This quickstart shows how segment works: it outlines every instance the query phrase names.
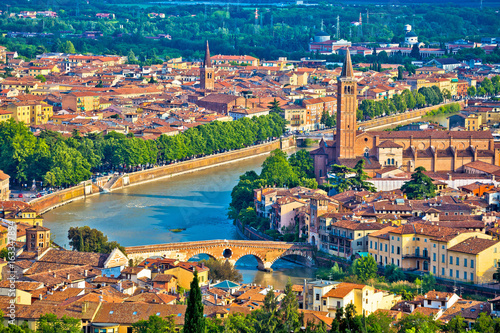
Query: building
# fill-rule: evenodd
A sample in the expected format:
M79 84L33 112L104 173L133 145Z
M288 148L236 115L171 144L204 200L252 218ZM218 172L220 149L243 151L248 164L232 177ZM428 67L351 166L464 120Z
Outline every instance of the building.
M229 116L236 120L243 118L250 118L269 115L269 111L271 111L267 108L249 108L251 109L243 108L233 108L233 109L229 111Z
M36 226L26 229L26 247L27 251L36 251L40 248L43 249L49 247L51 243L50 238L50 229L40 226L37 222Z
M500 165L500 149L495 146L494 139L490 131L478 131L475 125L470 125L476 130L466 131L447 131L429 130L415 131L411 133L400 131L358 131L356 121L357 99L357 83L353 73L350 55L347 54L338 84L337 101L337 126L333 141L320 140L319 148L311 152L314 162L316 178L320 184L325 181L331 165L338 164L353 167L361 159L365 160L365 169L371 176L385 167L390 166L406 172L411 172L422 165L427 171L442 172L462 172L465 164L475 161L480 161L496 165Z
M337 53L337 50L351 46L351 42L342 39L338 40L331 40L330 35L322 31L320 31L315 35L313 40L309 44L309 52L312 52L324 54L328 54Z
M367 236L370 242L369 253L373 256L377 263L382 266L393 264L405 270L417 271L425 273L431 273L440 278L475 283L487 283L493 281L493 275L500 260L500 241L491 239L492 237L481 232L466 232L458 229L436 225L419 223L401 225L386 232L375 232Z
M411 31L407 32L405 35L404 45L405 44L409 46L413 46L414 44L418 44L418 37L415 32Z
M10 176L6 174L1 170L0 171L0 201L8 201L10 197L10 191L9 182Z
M245 103L245 99L244 97L226 94L211 94L207 96L200 99L195 102L197 105L211 111L214 111L220 114L228 115L228 112L234 107L242 107Z
M13 113L12 111L4 110L0 110L0 123L8 120L12 118Z
M214 79L215 81L214 72L214 68L213 68L210 56L209 46L208 39L206 42L206 49L204 62L203 63L201 68L200 66L200 88L206 90L213 90L214 88Z
M219 55L221 54L210 57L213 64L217 64L218 65L223 64L227 65L231 64L247 66L258 66L259 64L259 59L256 58L251 56L245 55L238 56L226 55Z
M320 224L319 231L320 242L318 243L319 249L325 252L336 256L350 259L354 255L360 253L366 253L368 250L368 235L373 232L384 228L383 224L375 223L361 223L343 219L336 219L340 215L327 213L319 217Z
M62 108L65 109L77 112L81 112L94 111L99 110L100 102L100 97L96 93L90 92L71 92L62 96Z

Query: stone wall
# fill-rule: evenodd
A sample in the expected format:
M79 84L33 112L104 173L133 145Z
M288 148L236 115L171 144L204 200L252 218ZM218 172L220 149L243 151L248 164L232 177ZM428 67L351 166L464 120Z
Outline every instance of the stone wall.
M31 206L40 214L42 214L54 208L58 207L76 200L85 198L87 196L99 193L99 188L95 185L89 182L85 182L85 183L41 197L35 199L30 202Z
M294 138L287 138L282 140L278 140L268 143L228 152L205 157L156 168L127 174L123 177L129 177L126 182L122 176L111 188L111 190L122 188L128 185L134 185L155 180L162 178L169 177L217 166L223 164L229 163L238 160L249 158L268 153L276 149L287 149L295 146L295 142Z
M366 130L379 130L390 127L395 125L404 124L416 121L430 111L435 110L444 105L455 103L459 103L462 108L464 107L464 101L459 101L457 102L453 102L432 106L420 109L413 110L413 111L401 114L397 114L392 116L375 119L363 122L358 122L358 128L362 127Z

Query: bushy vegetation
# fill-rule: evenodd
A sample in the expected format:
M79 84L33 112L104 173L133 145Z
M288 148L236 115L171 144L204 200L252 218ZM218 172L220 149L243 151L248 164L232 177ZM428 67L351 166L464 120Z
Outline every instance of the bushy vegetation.
M410 90L405 90L399 95L395 95L391 98L378 101L372 100L363 100L360 105L357 111L357 120L372 119L379 116L390 115L407 111L409 109L413 109L416 107L422 107L426 105L426 101L425 97L422 93L414 91L413 94Z
M53 33L54 37L36 38L0 38L0 44L29 58L46 51L106 54L117 54L130 57L133 62L149 65L169 58L181 56L193 59L202 59L205 39L210 39L213 54L247 54L266 59L276 59L280 56L296 59L311 55L308 51L308 43L320 27L318 22L323 22L323 29L333 37L336 33L336 16L340 16L340 37L354 42L399 43L404 40L404 25L411 23L419 36L419 40L427 44L431 42L442 43L466 37L479 41L484 31L498 31L500 24L493 8L482 9L454 6L449 3L445 5L379 6L370 5L356 6L343 6L324 3L306 8L298 6L279 7L271 6L259 8L259 19L256 26L253 7L238 6L166 5L142 1L117 0L80 2L77 7L72 0L59 0L52 3L52 10L56 11L59 17L33 20L7 17L7 13L16 13L22 10L48 10L47 1L7 0L0 5L5 14L0 17L0 28L1 32L18 31ZM496 50L487 56L482 49L465 49L455 56L460 59L479 58L494 63L500 62L500 53ZM380 56L353 56L353 60L372 63L405 63L402 54L389 57L385 54ZM78 34L88 30L101 31L105 36L94 40L67 37L67 32ZM96 19L95 13L115 13L116 19ZM334 61L341 61L341 56L317 54L316 57ZM154 40L144 37L170 33L172 40L166 38ZM363 14L363 25L353 28L350 23L359 19L360 10ZM152 12L167 14L164 19L147 17ZM366 11L373 13L367 20ZM68 46L67 41L71 41L75 48Z
M285 122L277 113L250 119L244 118L230 122L213 122L195 127L175 136L162 135L156 140L145 140L128 135L112 132L104 136L97 134L81 136L76 130L69 139L56 132L44 131L36 138L26 125L12 120L0 123L0 169L11 176L13 181L20 183L36 180L43 180L44 184L54 186L73 185L89 179L93 171L102 170L126 170L136 166L150 166L204 156L219 152L241 148L276 137L280 137L284 130Z
M250 171L240 176L239 182L233 189L231 195L232 200L230 204L228 216L234 220L238 219L244 226L251 226L261 231L266 232L274 237L283 237L279 232L269 230L270 226L269 219L267 218L258 217L254 207L254 197L253 190L267 186L289 187L302 186L315 189L319 186L314 177L313 161L308 151L304 150L300 150L289 157L282 151L277 149L263 162L260 176L255 171ZM291 241L298 241L298 230L289 230L286 240Z
M461 110L460 104L456 103L454 103L450 104L441 106L437 109L430 111L426 113L426 116L431 116L443 114L457 113L458 112Z
M227 260L219 260L212 258L206 260L201 260L200 263L204 263L204 265L210 269L209 274L209 279L214 281L218 280L222 281L227 280L235 282L242 282L243 278L241 273Z
M68 232L68 239L70 240L69 244L72 248L74 250L82 252L109 253L111 253L115 248L119 248L125 255L125 248L121 246L118 242L114 241L108 241L108 238L99 230L86 226L82 227L71 227Z

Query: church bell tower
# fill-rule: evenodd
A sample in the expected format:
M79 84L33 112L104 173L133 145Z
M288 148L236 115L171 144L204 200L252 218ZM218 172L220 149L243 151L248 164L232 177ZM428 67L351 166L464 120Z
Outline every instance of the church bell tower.
M355 142L357 130L356 118L357 104L357 83L354 76L350 54L349 50L347 49L341 75L338 79L337 106L336 143L336 158L337 162L341 159L350 159L355 158Z
M208 39L206 42L206 51L204 60L203 65L200 69L200 85L201 89L209 90L213 90L214 88L214 69L212 66L210 55Z

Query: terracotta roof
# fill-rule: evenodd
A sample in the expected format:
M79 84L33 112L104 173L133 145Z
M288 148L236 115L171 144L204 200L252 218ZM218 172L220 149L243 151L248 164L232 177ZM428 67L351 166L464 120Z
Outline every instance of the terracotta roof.
M363 289L367 285L348 283L344 283L344 282L337 285L322 297L323 298L330 298L328 297L337 298L343 298L346 296L355 289Z
M402 146L398 144L393 141L389 140L387 140L376 146L379 148L403 148Z
M499 240L494 240L479 238L474 237L474 238L471 237L460 243L448 249L448 251L452 251L465 253L470 254L478 254L483 251L499 243Z

